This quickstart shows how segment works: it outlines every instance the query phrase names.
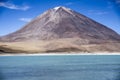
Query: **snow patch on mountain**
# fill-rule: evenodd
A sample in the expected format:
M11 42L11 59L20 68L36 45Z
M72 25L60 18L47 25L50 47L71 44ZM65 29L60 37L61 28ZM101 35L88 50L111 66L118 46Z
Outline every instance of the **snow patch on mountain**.
M72 10L70 9L62 6L58 6L53 9L58 10L60 8L64 9L65 10Z

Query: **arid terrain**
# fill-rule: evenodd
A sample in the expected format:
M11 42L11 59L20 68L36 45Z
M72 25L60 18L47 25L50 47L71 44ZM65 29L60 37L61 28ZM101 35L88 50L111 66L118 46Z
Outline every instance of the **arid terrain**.
M85 42L79 39L80 38L72 39L69 38L67 39L52 40L46 41L33 41L17 42L8 42L0 43L0 52L3 53L1 52L6 53L40 53L44 52L42 53L49 52L47 53L54 52L88 52L86 53L95 52L120 52L120 43L116 42L111 42L95 43L97 44L93 43L87 42L87 39L86 42L90 44L83 43Z

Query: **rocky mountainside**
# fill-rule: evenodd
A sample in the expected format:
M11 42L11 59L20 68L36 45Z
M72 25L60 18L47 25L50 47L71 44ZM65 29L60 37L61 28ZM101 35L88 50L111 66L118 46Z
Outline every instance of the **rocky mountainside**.
M80 51L89 51L87 52L96 51L120 51L120 35L116 33L116 32L105 26L83 15L79 13L68 8L62 7L56 7L54 8L49 10L38 16L33 20L29 23L19 30L15 32L2 37L0 37L1 45L0 43L0 48L1 52L10 52L20 52L24 51L29 52L41 52L41 49L43 52L56 51L71 51L75 50ZM25 45L23 44L27 43L29 45L25 47L24 47ZM92 44L92 49L91 47ZM24 49L26 48L27 50Z
M91 39L108 40L120 40L120 36L115 32L112 30L101 24L96 22L89 18L70 9L69 8L61 7L56 7L53 9L51 9L45 12L44 13L33 20L21 29L11 34L8 34L8 35L1 38L0 40L5 41L13 41L11 42L17 41L32 40L30 39L39 40L49 40L53 39L68 38L74 38L89 39L87 40Z

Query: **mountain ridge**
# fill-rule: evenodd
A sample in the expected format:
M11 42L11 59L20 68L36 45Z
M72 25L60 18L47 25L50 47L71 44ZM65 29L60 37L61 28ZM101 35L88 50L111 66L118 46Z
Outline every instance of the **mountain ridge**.
M99 37L105 39L110 39L105 37L112 37L117 38L114 36L118 36L118 34L111 29L110 29L103 25L93 20L88 18L88 17L82 15L68 8L62 7L58 7L57 11L55 8L54 8L47 11L33 20L28 24L21 29L15 32L16 33L12 33L9 35L5 36L6 39L8 36L9 40L11 38L16 38L13 36L18 36L18 38L25 38L26 36L28 37L32 37L32 35L35 36L41 40L41 39L45 40L43 39L48 39L48 40L53 37L54 38L52 39L57 38L68 36L65 38L70 38L75 36L78 37L83 37L88 36L86 37L93 36ZM84 35L79 32L83 32L87 34ZM70 34L65 34L63 33L67 32L66 33L68 32ZM74 36L70 35L72 32ZM64 36L60 34L63 34L66 35ZM89 33L86 32L89 31ZM106 36L103 35L108 35ZM47 37L44 36L49 36ZM97 27L98 26L100 27ZM30 36L27 36L28 35Z
M90 52L92 49L94 52L94 48L93 50L90 45L94 46L95 50L102 51L100 50L107 51L120 51L118 48L120 48L120 46L115 43L118 43L119 45L120 39L120 35L116 33L116 32L109 28L79 13L68 8L59 6L61 7L57 7L48 10L42 14L38 16L33 20L29 23L19 30L10 34L7 35L0 38L0 41L5 43L4 45L5 45L9 46L7 48L13 47L12 48L13 50L15 46L22 48L19 50L23 49L23 45L20 45L19 42L25 43L26 41L31 42L35 43L29 46L33 46L36 48L32 49L27 49L35 51L37 48L39 53L40 52L39 49L42 48L42 49L47 51L51 49L53 52L55 48L57 52L60 49L64 50L64 48L73 51L70 49L75 49L79 51L85 51L85 50ZM12 46L13 44L10 45L9 42L16 43L16 45ZM2 50L7 47L5 46L4 47L2 43L1 51ZM42 44L36 44L36 41L41 43ZM89 45L85 47L83 48L82 46L84 45ZM67 42L63 40L68 40L68 42ZM39 48L34 46L39 46L40 48ZM108 47L108 45L111 46L113 47ZM43 45L41 42L41 41L43 41ZM103 45L106 43L107 43L107 45ZM49 45L52 47L47 47ZM101 46L98 45L102 44L101 45ZM67 51L66 49L65 51ZM79 44L76 44L77 43ZM116 44L113 44L114 43ZM57 46L54 46L55 45ZM99 47L96 47L97 46ZM16 51L16 48L15 49Z

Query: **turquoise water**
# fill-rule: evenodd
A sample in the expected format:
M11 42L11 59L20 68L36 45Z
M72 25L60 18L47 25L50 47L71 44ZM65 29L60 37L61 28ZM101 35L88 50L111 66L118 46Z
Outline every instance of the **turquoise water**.
M0 80L120 80L120 56L110 55L112 56L104 55L99 55L101 56L95 55L60 55L58 56L0 56Z

